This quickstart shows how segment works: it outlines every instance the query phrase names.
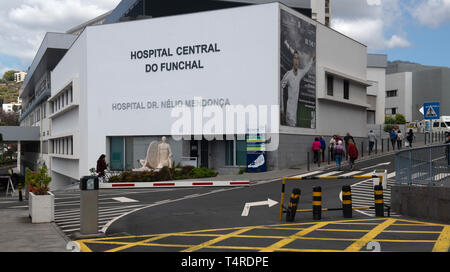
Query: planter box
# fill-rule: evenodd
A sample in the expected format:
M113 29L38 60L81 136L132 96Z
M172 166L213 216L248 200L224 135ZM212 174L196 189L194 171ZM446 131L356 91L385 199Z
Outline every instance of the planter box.
M48 223L54 221L54 195L50 192L46 195L36 195L30 191L29 196L29 214L32 220L32 223Z

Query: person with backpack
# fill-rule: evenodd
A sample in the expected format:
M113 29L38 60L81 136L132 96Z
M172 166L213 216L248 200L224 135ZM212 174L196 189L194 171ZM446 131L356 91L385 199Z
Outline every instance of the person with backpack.
M335 136L334 134L330 140L329 146L330 150L331 160L333 161L335 160L334 149L337 144L336 138L336 134Z
M395 130L396 129L392 129L391 133L390 134L390 138L392 145L393 150L395 150L395 147L397 139L397 134Z
M339 140L334 148L334 155L337 167L340 172L341 166L342 159L345 154L345 151L343 145L342 147L343 142Z
M319 139L319 140L321 144L321 150L322 162L325 162L325 157L326 147L326 143L324 138L322 137L324 136L320 136Z
M354 170L355 162L358 157L358 152L357 148L352 139L350 139L349 142L347 153L349 158L349 162L350 168L352 171Z

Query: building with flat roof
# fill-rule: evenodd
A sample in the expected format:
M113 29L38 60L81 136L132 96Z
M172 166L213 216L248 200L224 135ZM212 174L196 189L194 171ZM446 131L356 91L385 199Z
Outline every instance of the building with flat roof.
M446 116L450 116L450 68L446 67L430 66L408 62L396 61L394 62L389 62L387 69L386 84L386 113L395 116L396 113L404 114L408 122L423 120L423 114L419 111L425 102L440 102L440 114Z
M138 8L123 0L103 21L101 25L83 26L84 30L78 35L64 34L47 34L35 59L20 94L24 104L24 111L20 120L22 126L38 126L41 137L34 150L25 151L23 166L36 168L32 161L44 161L49 168L53 179L52 188L65 187L89 174L101 154L105 154L112 170L131 170L140 167L138 160L145 159L149 144L166 135L171 146L175 165L193 157L199 166L213 168L223 173L238 172L240 168L255 165L255 161L249 161L250 143L247 137L257 128L265 141L258 147L265 152L261 161L269 169L281 169L304 163L314 136L351 133L355 138L366 137L367 103L367 47L281 3L245 5L177 15L170 8L167 14L140 20L125 20Z

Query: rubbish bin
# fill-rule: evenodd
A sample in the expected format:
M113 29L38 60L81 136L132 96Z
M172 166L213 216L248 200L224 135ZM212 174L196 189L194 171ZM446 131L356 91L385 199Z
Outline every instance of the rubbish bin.
M87 235L98 234L98 197L99 181L98 177L94 176L83 176L80 181L80 191L81 189L80 198L80 231L81 235Z

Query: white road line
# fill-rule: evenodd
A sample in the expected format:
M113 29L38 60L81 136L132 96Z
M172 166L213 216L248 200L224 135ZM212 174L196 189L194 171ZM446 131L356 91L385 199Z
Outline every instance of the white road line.
M319 177L325 177L332 176L339 173L344 172L342 171L332 171L318 176Z
M138 202L140 201L133 199L125 197L115 197L117 198L112 198L112 199L123 203Z
M307 173L300 175L292 176L295 177L305 177L313 175L320 173L324 172L322 171L324 170L317 170L319 171L315 171Z
M360 173L362 173L362 171L354 171L344 174L339 175L340 177L344 177L356 175Z

